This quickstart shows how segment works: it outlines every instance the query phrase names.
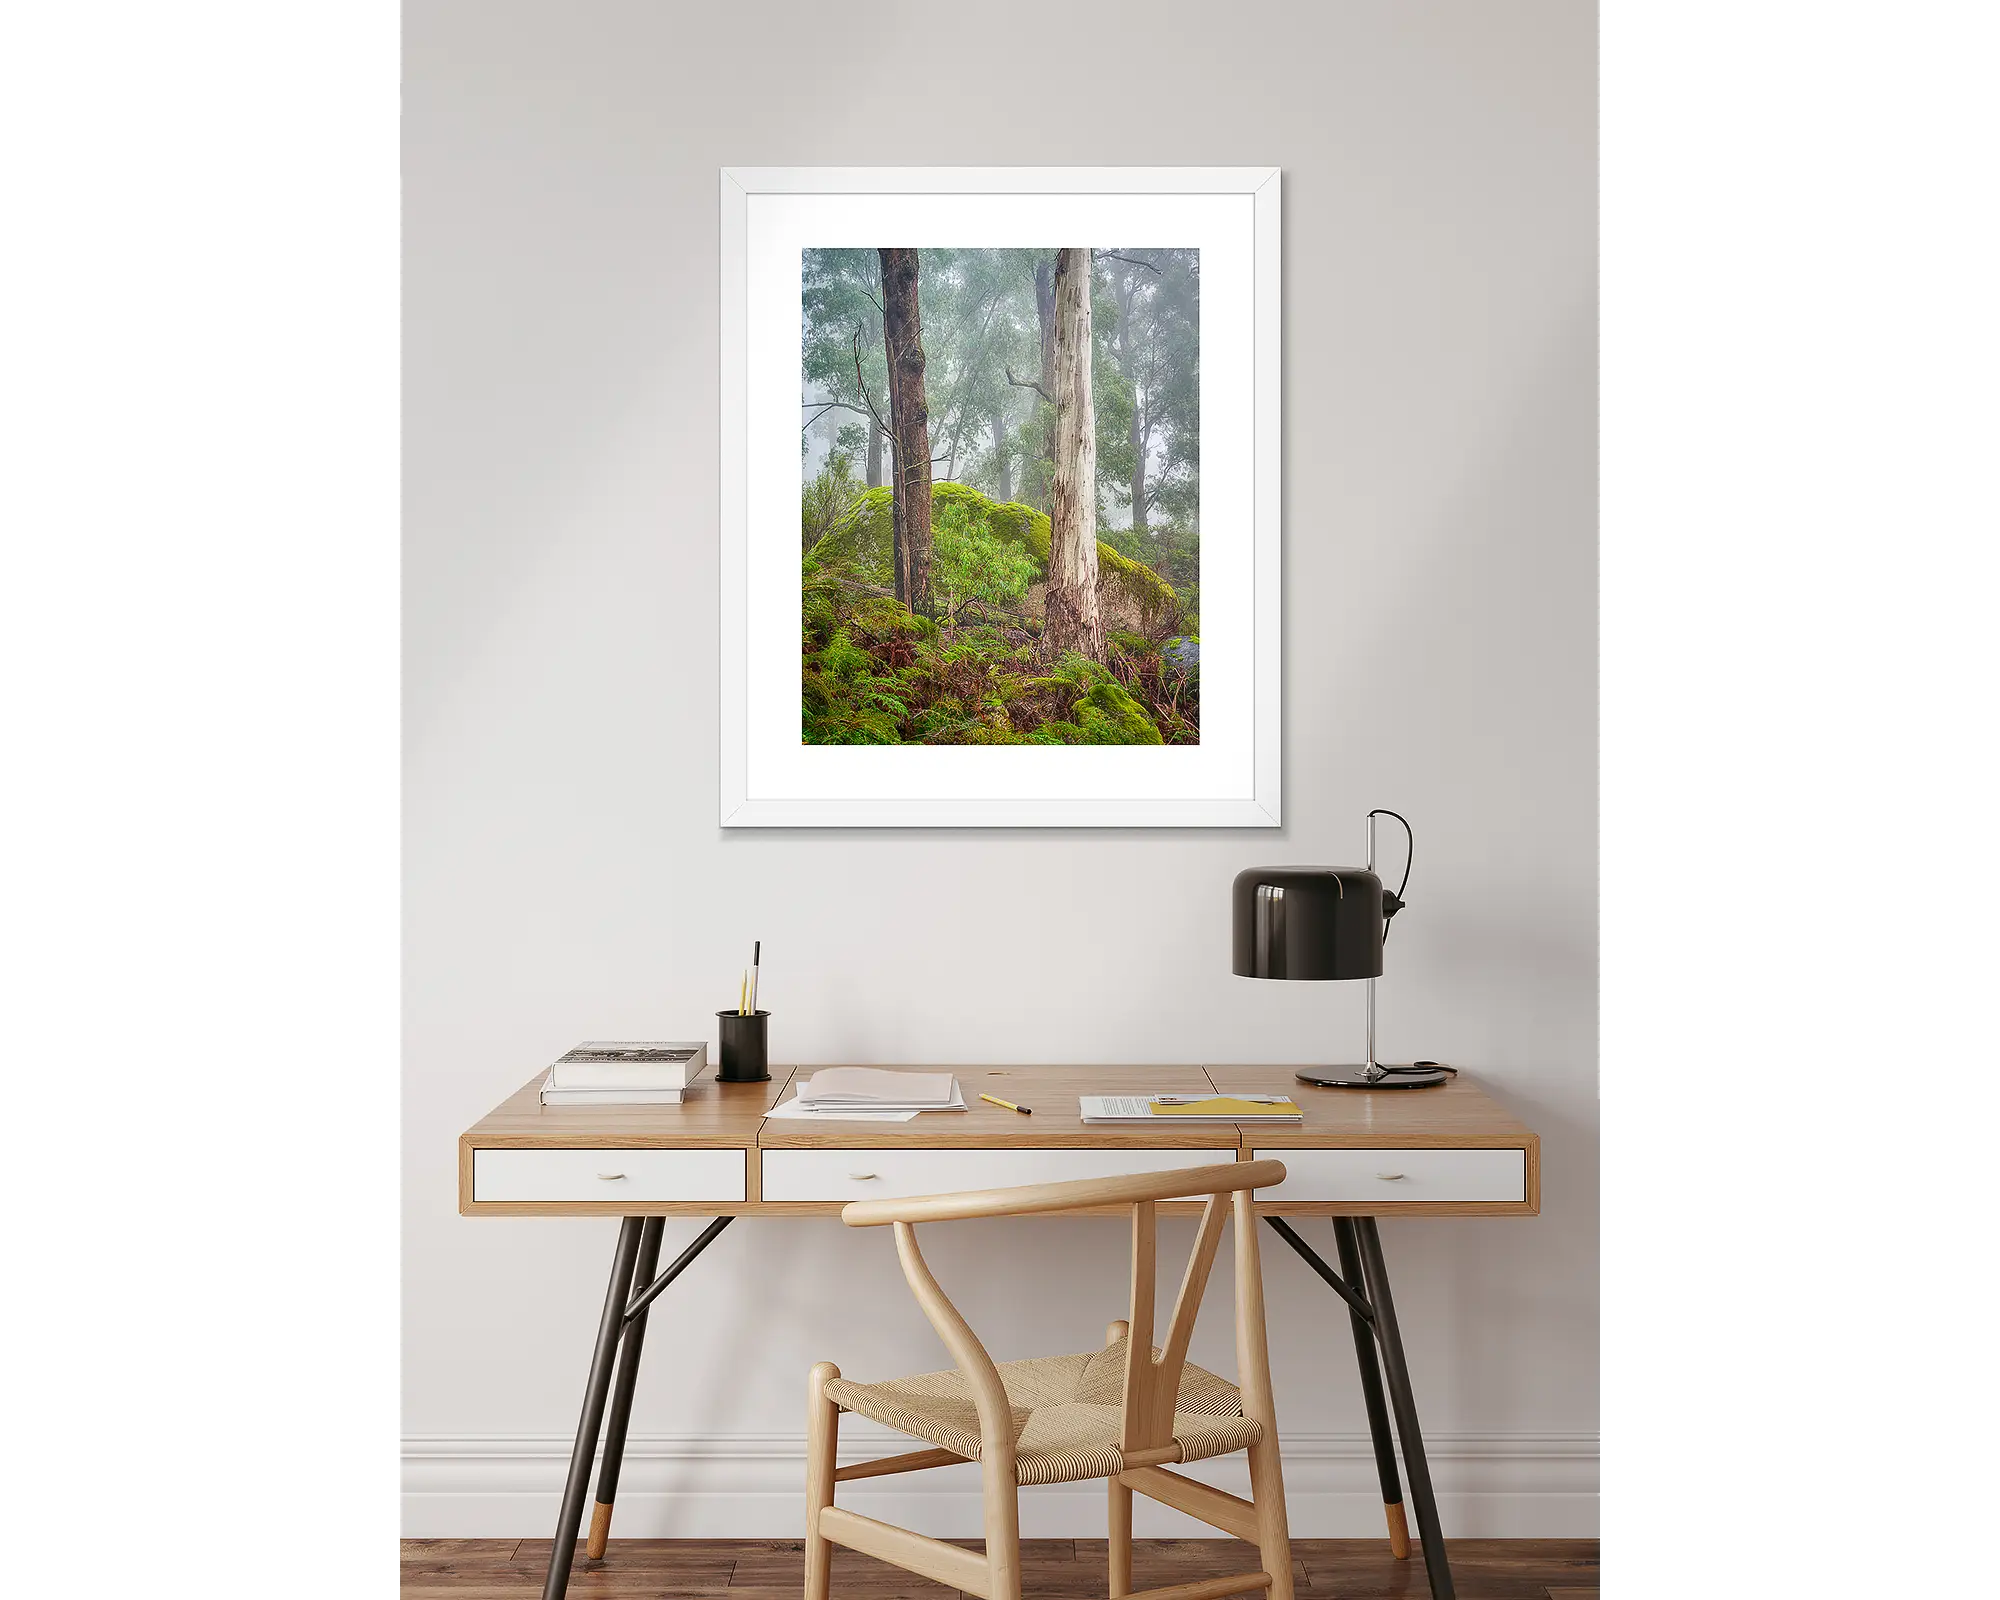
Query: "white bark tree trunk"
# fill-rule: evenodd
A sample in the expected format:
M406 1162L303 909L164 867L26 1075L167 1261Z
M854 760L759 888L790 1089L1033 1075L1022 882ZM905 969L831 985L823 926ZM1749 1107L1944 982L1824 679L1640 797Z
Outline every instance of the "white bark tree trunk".
M1051 496L1051 540L1046 589L1044 650L1052 658L1072 649L1099 663L1106 661L1106 646L1098 602L1094 410L1092 392L1091 250L1065 248L1058 252L1054 281L1055 318L1053 372L1056 407L1054 475Z

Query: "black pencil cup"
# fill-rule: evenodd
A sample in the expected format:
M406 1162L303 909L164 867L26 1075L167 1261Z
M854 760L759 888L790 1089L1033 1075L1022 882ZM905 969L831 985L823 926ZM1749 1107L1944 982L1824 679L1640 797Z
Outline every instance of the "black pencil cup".
M717 1082L759 1082L768 1080L768 1011L760 1010L746 1016L733 1011L717 1012L720 1034L720 1049Z

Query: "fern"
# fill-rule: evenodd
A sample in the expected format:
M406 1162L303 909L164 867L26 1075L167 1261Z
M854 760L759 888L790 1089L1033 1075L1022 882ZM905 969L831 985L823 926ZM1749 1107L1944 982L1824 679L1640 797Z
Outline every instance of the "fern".
M873 666L873 657L854 643L845 627L835 629L827 644L815 657L819 670L831 677L849 682L866 672Z

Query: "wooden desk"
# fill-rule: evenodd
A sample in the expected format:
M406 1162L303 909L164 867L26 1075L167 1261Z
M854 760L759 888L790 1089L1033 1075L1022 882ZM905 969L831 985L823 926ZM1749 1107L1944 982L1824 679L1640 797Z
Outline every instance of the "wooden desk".
M1259 1213L1347 1304L1393 1548L1400 1558L1409 1548L1390 1414L1393 1410L1434 1600L1454 1595L1376 1221L1377 1217L1537 1215L1540 1204L1539 1139L1464 1076L1438 1088L1358 1091L1297 1086L1290 1066L942 1067L958 1076L970 1109L920 1115L905 1123L817 1122L769 1117L804 1067L775 1067L767 1084L730 1085L703 1078L679 1107L541 1107L538 1075L459 1138L459 1209L464 1215L615 1216L622 1220L544 1597L564 1596L593 1458L603 1433L603 1460L588 1546L593 1557L604 1550L650 1304L736 1217L835 1216L848 1201L1046 1182L1271 1156L1287 1163L1286 1183L1259 1196ZM1292 1092L1307 1114L1302 1125L1083 1124L1078 1095L1137 1092ZM707 1216L711 1223L674 1262L655 1276L666 1216ZM1332 1217L1338 1272L1290 1224L1293 1217ZM1035 1108L1029 1117L977 1100L982 1091Z
M464 1215L836 1215L848 1200L1031 1183L1270 1154L1289 1162L1291 1177L1259 1202L1262 1212L1279 1215L1532 1215L1539 1211L1539 1140L1464 1076L1438 1088L1388 1091L1317 1090L1293 1084L1291 1067L936 1067L957 1074L970 1108L965 1112L925 1113L906 1123L812 1122L767 1117L805 1068L776 1067L768 1084L734 1085L701 1080L682 1106L595 1109L540 1106L539 1075L459 1138L459 1205ZM1299 1127L1216 1124L1084 1124L1077 1105L1082 1093L1132 1093L1141 1085L1149 1092L1296 1092L1307 1119ZM978 1100L982 1091L1035 1108L1027 1117ZM836 1152L865 1152L880 1160L850 1161Z

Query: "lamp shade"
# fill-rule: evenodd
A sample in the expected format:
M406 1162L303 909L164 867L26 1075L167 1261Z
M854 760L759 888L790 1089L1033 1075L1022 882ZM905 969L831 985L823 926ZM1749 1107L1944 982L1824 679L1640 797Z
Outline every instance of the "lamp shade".
M1368 979L1383 973L1384 897L1380 877L1365 869L1318 867L1255 867L1239 873L1233 882L1233 973L1246 977L1297 980Z

